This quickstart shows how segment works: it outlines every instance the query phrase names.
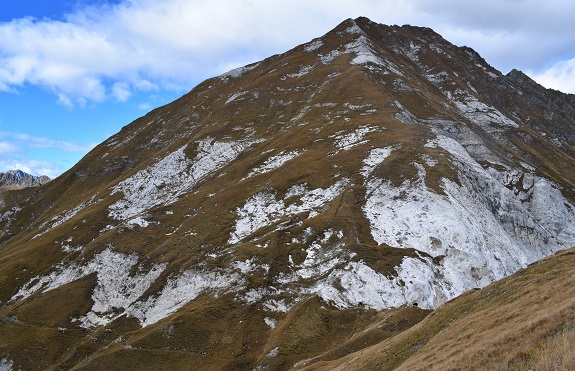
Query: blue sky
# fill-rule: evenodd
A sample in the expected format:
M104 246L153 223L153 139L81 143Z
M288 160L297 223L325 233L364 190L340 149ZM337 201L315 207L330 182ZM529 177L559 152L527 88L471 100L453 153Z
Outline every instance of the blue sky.
M465 2L457 0L329 0L87 0L5 0L0 3L0 171L17 168L37 175L44 174L54 177L71 167L94 146L153 108L173 101L205 79L286 50L324 34L345 19L363 15L379 23L430 26L454 44L473 47L493 66L506 73L512 68L521 69L544 86L575 94L575 23L571 20L575 11L575 2L568 0L484 0L480 2Z

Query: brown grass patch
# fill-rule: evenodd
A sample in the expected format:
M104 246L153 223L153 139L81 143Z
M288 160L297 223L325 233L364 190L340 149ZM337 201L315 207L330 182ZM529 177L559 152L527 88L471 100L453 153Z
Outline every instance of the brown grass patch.
M548 352L540 350L547 342L551 348L562 342L558 337L565 328L570 329L575 320L575 286L572 281L575 274L575 250L571 249L539 262L481 290L469 292L443 305L414 327L378 344L333 362L314 365L309 369L424 370L484 370L519 369L528 362L533 365ZM568 350L563 357L569 360Z

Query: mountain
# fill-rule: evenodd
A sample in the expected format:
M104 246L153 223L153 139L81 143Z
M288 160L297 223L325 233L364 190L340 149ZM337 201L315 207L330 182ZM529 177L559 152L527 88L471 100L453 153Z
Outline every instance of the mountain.
M336 358L338 353L333 351L324 353L312 360L306 361L311 365L306 370L362 369L379 370L571 370L575 363L573 319L575 319L573 298L575 294L572 282L575 264L575 249L569 249L535 263L511 276L501 280L480 290L472 290L440 307L418 324L390 338L359 350L344 357ZM355 343L369 339L381 324L379 322L340 347L351 347Z
M0 365L9 369L134 369L287 369L337 359L366 347L407 335L464 293L484 287L557 252L575 246L575 158L575 96L545 89L517 70L504 76L468 47L456 47L428 28L382 25L360 18L343 22L327 34L286 52L205 81L181 98L138 119L95 148L69 171L43 186L4 194L0 231Z
M24 188L29 187L34 187L39 186L50 181L50 178L46 176L34 176L30 174L24 172L20 170L10 170L4 173L0 173L0 191L5 190L11 190Z

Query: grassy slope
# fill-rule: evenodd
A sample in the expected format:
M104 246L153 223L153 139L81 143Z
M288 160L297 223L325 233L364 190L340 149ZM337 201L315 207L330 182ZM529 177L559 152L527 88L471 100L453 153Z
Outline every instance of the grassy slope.
M573 337L573 323L575 319L575 249L569 249L535 263L511 276L480 290L469 292L443 305L414 327L380 343L332 362L317 363L310 366L310 370L330 369L427 370L490 369L528 369L532 367L547 369L562 369L573 359L574 351L568 344Z
M411 161L424 153L440 161L427 177L428 186L440 193L439 180L444 177L456 180L456 169L452 169L441 150L423 147L432 134L428 125L405 125L394 119L396 100L417 117L461 119L443 111L444 96L414 71L407 74L405 83L420 88L421 92L392 90L396 78L390 74L366 75L360 66L350 66L346 55L299 78L282 78L318 61L314 53L292 53L267 59L255 70L225 84L219 78L208 80L178 101L149 113L97 148L65 175L38 189L6 193L5 204L26 204L0 247L0 301L7 301L29 278L45 273L61 260L84 261L110 244L125 253L137 252L143 262L170 262L170 267L150 292L164 284L168 274L195 266L205 259L208 266L224 266L231 261L256 257L263 263L269 262L271 275L287 269L288 256L303 260L307 244L284 247L310 225L318 236L329 227L344 230L349 237L347 247L372 268L384 273L392 269L408 251L376 245L361 209L365 190L358 172L369 149L403 143L375 174L398 185L418 174ZM428 313L411 307L378 314L359 308L341 312L313 298L302 302L287 315L259 311L254 307L242 307L230 297L200 297L163 322L141 329L135 320L124 319L93 331L84 331L70 322L90 310L94 278L90 276L47 293L38 293L25 301L3 306L0 310L0 357L4 354L25 368L74 367L87 369L148 368L184 369L192 366L205 369L253 368L256 364L282 370L305 358L308 365L340 359L353 362L350 367L393 368L405 361L405 369L478 365L491 356L495 365L520 365L535 362L548 337L570 327L569 292L560 285L568 285L569 273L563 282L553 275L554 264L531 269L486 290L468 294L438 310L421 325L402 333ZM148 228L123 228L99 233L111 221L107 209L120 195L109 196L111 187L187 143L190 158L195 157L193 142L210 137L222 142L242 139L253 132L254 137L268 140L253 146L232 163L173 204L151 210L147 217L153 224ZM331 186L337 174L353 182L325 213L288 230L278 229L278 223L258 231L249 238L270 244L266 250L247 242L226 255L222 252L235 221L235 209L254 193L273 189L281 198L290 185L307 183L311 189ZM559 170L573 168L573 159L544 140L525 141L518 135L510 140L517 146L515 155L561 184L575 184L575 175ZM379 130L366 135L370 142L332 156L327 155L336 149L334 137L366 124ZM248 171L262 164L267 156L297 149L307 151L278 170L241 181ZM102 200L34 240L40 225L92 198ZM74 244L84 246L83 252L65 254L60 246L71 236ZM250 286L265 285L268 278L259 271L249 277ZM399 66L409 66L409 59L387 52L387 57ZM366 116L348 106L361 106L369 103L375 111ZM550 286L558 289L557 302L543 298L551 293ZM518 111L525 112L526 102L516 93ZM264 322L266 315L279 321L273 330ZM326 39L325 48L350 41ZM510 149L498 142L491 150L506 153ZM358 357L342 358L347 354L366 348ZM557 263L559 272L572 272L568 266ZM435 66L441 61L432 55L427 64ZM229 97L239 92L246 93L227 103ZM217 260L205 256L218 252ZM489 85L484 90L500 91ZM568 254L556 259L573 259Z

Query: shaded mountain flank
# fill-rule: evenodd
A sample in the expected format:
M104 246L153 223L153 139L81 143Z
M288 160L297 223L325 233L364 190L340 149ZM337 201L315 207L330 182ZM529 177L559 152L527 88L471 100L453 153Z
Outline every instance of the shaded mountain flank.
M42 187L3 195L0 225L0 364L5 369L240 369L281 370L306 367L347 368L443 367L450 358L449 368L472 368L504 348L508 354L493 358L497 368L512 367L531 360L529 351L570 326L573 316L562 310L573 303L553 285L558 276L572 277L568 249L575 246L574 96L542 88L518 70L503 76L470 48L454 46L429 28L382 25L360 18L346 20L329 33L281 54L207 80L176 101L152 111L96 147L69 171ZM495 321L483 331L456 331L479 317ZM468 358L440 350L455 340L477 347L459 348ZM516 294L532 289L529 303L539 310L525 311L525 298ZM488 332L508 328L508 343Z

